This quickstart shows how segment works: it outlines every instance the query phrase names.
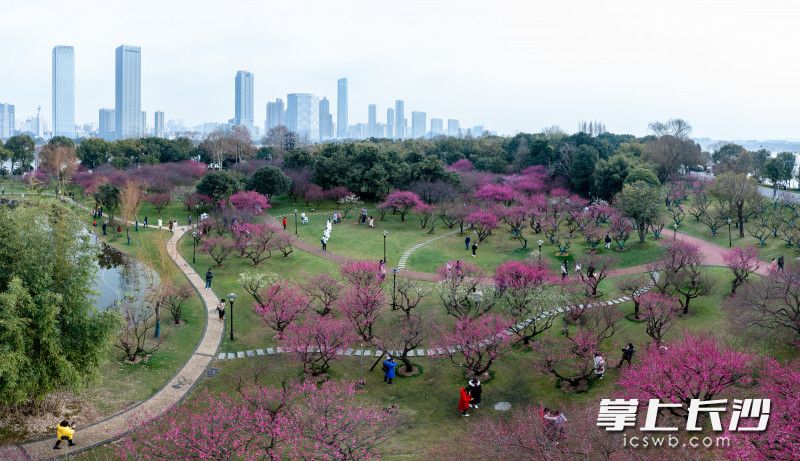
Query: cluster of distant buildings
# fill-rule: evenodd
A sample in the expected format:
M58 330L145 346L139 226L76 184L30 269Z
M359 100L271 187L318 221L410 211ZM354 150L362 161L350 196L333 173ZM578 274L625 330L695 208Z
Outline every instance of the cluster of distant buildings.
M0 102L0 139L6 139L16 134L26 133L36 138L46 139L53 136L65 136L73 139L92 136L110 140L137 138L146 136L165 137L183 136L200 139L213 130L245 126L256 140L262 136L261 129L255 122L254 75L247 71L237 71L235 78L235 102L234 117L225 123L209 122L190 128L184 127L182 120L170 120L165 124L164 111L154 111L152 127L148 126L147 114L141 107L141 47L122 45L115 49L115 104L113 108L99 108L97 123L75 125L75 52L73 46L54 46L52 53L52 128L47 124L38 107L36 115L20 122L15 119L15 105ZM337 81L337 106L334 120L329 99L308 93L292 93L287 95L285 104L281 98L266 103L266 117L263 135L278 126L284 126L309 143L339 139L389 138L394 139L425 138L445 135L454 137L481 136L485 133L482 125L462 128L458 119L429 118L425 112L411 111L410 124L406 114L404 100L396 100L393 107L387 108L385 122L379 121L377 104L369 104L367 123L349 124L348 97L348 79L342 78Z

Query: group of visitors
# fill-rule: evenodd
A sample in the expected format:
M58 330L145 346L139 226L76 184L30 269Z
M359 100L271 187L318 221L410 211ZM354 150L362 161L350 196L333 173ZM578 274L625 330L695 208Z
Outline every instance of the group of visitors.
M461 277L463 272L463 265L461 260L457 260L454 265L448 261L445 266L446 268L447 278L451 278L453 274L453 271L455 271L455 277Z
M776 269L782 270L784 269L785 261L784 256L780 255L776 260L776 258L772 258L770 264L770 268L773 269L778 268Z
M562 280L567 278L569 275L567 263L567 259L564 259L560 267L561 271L561 276ZM596 269L594 265L590 263L586 271L586 277L591 278L596 278ZM577 261L574 268L574 274L582 279L584 277L582 265Z
M472 257L476 257L476 252L478 248L478 243L477 241L473 241L469 235L465 237L465 250L468 251L472 248ZM472 240L472 245L470 248L470 243Z
M332 224L331 220L327 220L326 223L325 227L323 230L323 235L321 239L322 251L325 252L327 251L327 243L330 237L332 228ZM336 213L334 213L335 217Z
M461 416L466 417L470 416L469 413L469 409L478 409L482 399L482 389L480 381L474 377L469 380L468 384L460 389L460 395L458 405L458 410Z
M366 208L362 208L358 223L360 225L366 225L371 228L374 228L374 216L370 215L368 215L367 210Z
M540 410L540 415L543 420L546 435L552 440L558 440L564 438L564 427L567 419L563 413L557 410L551 409L543 406Z

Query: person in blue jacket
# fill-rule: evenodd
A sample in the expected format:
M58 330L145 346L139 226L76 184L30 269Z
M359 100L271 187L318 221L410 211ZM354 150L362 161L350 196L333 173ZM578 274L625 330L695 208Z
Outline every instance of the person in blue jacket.
M383 363L384 378L384 382L386 382L389 384L393 384L392 381L396 374L396 370L397 364L393 358L389 356Z

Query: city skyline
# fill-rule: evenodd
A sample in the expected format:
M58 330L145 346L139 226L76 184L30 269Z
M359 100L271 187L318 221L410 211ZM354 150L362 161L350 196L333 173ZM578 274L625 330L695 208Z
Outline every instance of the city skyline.
M4 5L6 15L20 19L2 27L0 39L15 45L3 49L4 62L13 63L13 71L0 74L0 102L15 105L17 121L35 115L38 106L48 118L52 113L50 51L60 43L76 47L76 123L96 122L97 109L113 104L113 72L108 50L124 42L138 45L146 52L142 68L142 108L163 110L170 119L183 119L187 126L230 119L230 74L244 67L260 77L255 93L255 124L261 127L265 101L302 91L328 97L333 106L337 79L347 75L349 120L367 121L368 104L377 103L380 112L396 99L405 100L409 110L425 111L429 117L458 117L464 127L482 123L501 134L538 131L553 124L572 132L578 120L602 119L610 131L644 135L649 122L678 116L693 123L693 135L729 139L797 139L791 115L800 102L792 77L800 68L800 62L786 58L786 43L793 43L791 31L800 17L800 5L770 0L755 6L746 2L682 2L650 8L629 0L607 4L564 5L533 1L461 2L456 9L450 1L435 5L412 1L402 10L360 1L348 2L347 7L314 1L298 5L270 2L252 6L252 13L243 17L207 1L160 3L158 16L147 8L133 9L120 16L113 6L99 1L79 0L69 4L42 0ZM277 18L302 16L302 11L314 11L302 29L281 22ZM187 10L192 10L193 26L173 21ZM238 40L235 49L224 45L223 36ZM389 30L403 40L379 40ZM779 63L769 72L763 72L764 63ZM748 30L749 34L731 35L729 30ZM340 27L350 22L360 24L357 28ZM414 13L423 4L426 15ZM341 43L359 44L342 49Z

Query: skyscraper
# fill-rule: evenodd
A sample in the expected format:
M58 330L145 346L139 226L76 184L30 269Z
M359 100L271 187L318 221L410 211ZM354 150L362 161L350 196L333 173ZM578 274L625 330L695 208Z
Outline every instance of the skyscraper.
M148 135L147 124L147 116L146 111L141 111L141 130L142 136L146 136Z
M394 127L394 137L397 139L403 139L405 136L405 131L404 100L396 100L394 114L395 118Z
M15 106L7 103L0 103L0 139L6 139L14 135L15 129Z
M459 120L455 119L447 119L447 136L460 137L460 129Z
M305 139L309 141L315 141L319 139L319 100L314 94L300 93L292 93L287 96L286 127L291 131L296 133L301 139Z
M388 107L387 112L386 137L389 138L393 138L394 134L394 110Z
M116 139L122 139L142 136L143 130L141 116L141 47L122 45L116 49L116 58L115 75L116 79L115 98L115 131Z
M337 93L337 128L336 132L338 138L343 138L347 137L348 123L348 83L347 78L342 78L337 81L338 92Z
M443 125L443 120L440 118L432 118L430 122L431 122L431 132L433 136L442 135L444 134Z
M164 138L164 111L156 111L154 114L154 136L158 138Z
M75 83L74 50L73 46L55 46L52 51L52 92L53 134L57 136L75 137L75 125L74 121L75 109Z
M377 109L375 104L370 104L368 107L368 114L367 133L368 137L380 137L377 130Z
M427 129L426 127L427 123L427 117L425 112L413 111L412 114L412 138L420 138L425 136Z
M237 71L235 79L235 109L234 124L245 126L253 135L254 121L254 78L252 73L247 71Z
M109 141L116 139L115 128L116 118L114 109L102 108L99 111L99 136L103 139Z
M283 100L279 98L272 102L267 102L267 116L265 128L267 132L271 129L277 126L285 126L285 106Z
M333 124L332 115L330 112L330 104L326 97L323 97L319 104L319 121L320 141L330 139L333 137Z

